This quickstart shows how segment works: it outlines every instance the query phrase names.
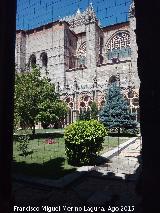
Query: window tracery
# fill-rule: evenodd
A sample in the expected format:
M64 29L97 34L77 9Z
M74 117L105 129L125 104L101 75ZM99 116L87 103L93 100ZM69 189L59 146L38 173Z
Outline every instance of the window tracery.
M80 46L77 52L77 67L85 67L86 65L86 42L83 42Z
M115 75L112 75L109 79L108 83L111 84L117 82L118 79L117 78Z
M106 53L108 60L113 60L118 58L119 59L129 57L131 56L130 38L130 35L128 31L118 31L117 33L113 35L111 39L110 39L106 45Z

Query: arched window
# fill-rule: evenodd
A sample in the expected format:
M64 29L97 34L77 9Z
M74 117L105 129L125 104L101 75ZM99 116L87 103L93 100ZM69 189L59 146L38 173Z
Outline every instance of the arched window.
M32 54L29 59L29 66L33 68L36 66L36 56L33 54Z
M77 53L77 67L85 67L86 65L86 42L83 42L80 46Z
M117 77L114 75L109 78L109 82L107 83L111 84L117 81Z
M116 61L118 61L114 59L119 59L129 57L131 56L130 38L130 35L128 31L118 31L110 38L106 45L106 51L107 59L109 60Z
M86 106L84 102L82 102L84 101L80 102L80 106L83 107L85 107Z
M42 63L42 67L47 67L48 62L48 58L47 53L43 52L43 54L42 52L40 56Z
M71 101L70 97L67 97L66 99L66 103L69 103Z

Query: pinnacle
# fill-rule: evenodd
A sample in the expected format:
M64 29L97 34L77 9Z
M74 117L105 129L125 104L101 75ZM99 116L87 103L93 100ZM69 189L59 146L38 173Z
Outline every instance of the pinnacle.
M76 13L77 14L81 14L81 12L79 8L78 9Z

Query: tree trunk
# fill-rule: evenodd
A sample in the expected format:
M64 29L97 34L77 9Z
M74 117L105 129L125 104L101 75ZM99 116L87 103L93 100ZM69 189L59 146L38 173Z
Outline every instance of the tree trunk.
M33 137L35 137L35 125L34 123L32 131Z

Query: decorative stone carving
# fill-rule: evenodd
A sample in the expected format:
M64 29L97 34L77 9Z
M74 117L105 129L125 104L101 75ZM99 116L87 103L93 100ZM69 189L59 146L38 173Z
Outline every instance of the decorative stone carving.
M101 24L100 23L96 17L96 16L92 3L90 3L89 7L83 12L81 13L80 9L77 10L76 14L71 16L67 16L59 21L65 21L69 23L70 27L70 28L74 28L78 26L85 25L85 24L97 22L97 24Z
M131 55L130 40L130 36L129 32L125 31L118 31L117 33L113 35L113 36L108 42L106 45L106 48L108 60L110 60L114 58L120 58L129 57Z
M129 13L129 18L135 17L135 7L134 0L130 6Z

